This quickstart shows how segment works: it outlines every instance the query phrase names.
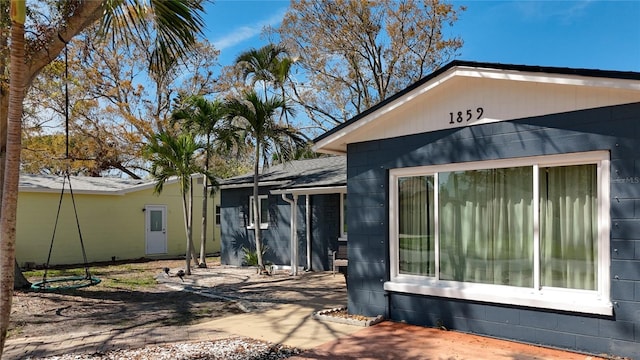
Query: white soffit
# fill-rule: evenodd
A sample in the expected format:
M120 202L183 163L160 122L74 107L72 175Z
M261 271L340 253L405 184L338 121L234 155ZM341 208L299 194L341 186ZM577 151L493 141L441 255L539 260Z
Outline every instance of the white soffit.
M636 80L579 75L533 72L464 66L455 66L404 95L386 104L330 135L316 142L314 150L327 153L345 154L347 144L461 127L592 108L640 102L640 82Z

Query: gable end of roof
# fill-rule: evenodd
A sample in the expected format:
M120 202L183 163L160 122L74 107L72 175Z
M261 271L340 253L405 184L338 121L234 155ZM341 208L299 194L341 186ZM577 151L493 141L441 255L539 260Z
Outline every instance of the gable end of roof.
M339 125L316 137L312 142L316 144L354 124L415 90L452 69L459 67L464 67L493 70L546 74L565 76L576 76L607 79L632 80L636 80L640 81L640 72L605 70L559 67L543 66L522 65L454 60L425 77L410 85L404 89Z

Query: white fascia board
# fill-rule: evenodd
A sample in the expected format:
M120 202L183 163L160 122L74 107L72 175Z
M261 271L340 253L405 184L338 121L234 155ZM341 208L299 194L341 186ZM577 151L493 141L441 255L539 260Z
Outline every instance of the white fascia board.
M499 80L520 81L534 83L539 83L593 87L620 89L636 91L640 91L640 83L636 80L613 78L598 77L579 75L519 71L513 70L505 70L486 68L458 67L455 71L455 76L481 78Z
M154 182L149 182L151 183L146 183L138 185L125 189L118 191L123 195L127 193L145 190L148 189L155 187L156 183ZM170 180L165 182L165 184L172 184L176 182L177 182L177 178L176 180Z
M142 184L134 185L134 186L118 191L124 194L148 189L156 187L156 181L150 181ZM179 182L179 177L172 177L168 180L164 182L165 186ZM199 179L205 176L201 174L192 174L191 177L193 179Z
M308 188L304 188L284 189L273 190L269 192L274 195L283 194L308 195L327 194L342 193L346 193L347 189L346 185L342 186L322 187L312 188L314 187Z
M456 69L452 68L421 86L413 90L401 97L389 103L377 110L335 133L319 141L312 146L312 150L320 152L324 152L343 155L346 153L346 145L343 153L342 150L331 149L330 144L334 143L351 133L373 122L385 114L397 108L450 79L455 75ZM348 144L347 140L344 145Z
M73 188L73 183L72 186L74 195L76 194L99 195L113 195L122 196L127 194L152 188L155 186L156 182L146 182L144 183L125 188L109 190L90 190ZM41 188L23 187L19 187L19 192L30 193L58 193L63 189L59 188ZM170 179L164 183L167 184L172 184L178 181L177 179ZM70 193L67 185L65 185L65 193Z
M312 151L331 155L336 155L343 156L347 154L346 150L346 146L345 145L345 150L337 149L322 148L315 144L311 146Z
M155 188L156 182L144 182L146 183L136 185L123 189L112 192L113 193L119 195L125 195L129 193ZM164 182L165 185L175 184L174 183L178 182L178 178L172 178ZM105 191L105 193L109 193L111 192ZM74 189L74 193L76 192Z
M122 196L126 194L126 191L120 190L109 191L95 190L81 190L73 189L73 195L111 195ZM19 193L54 193L59 194L62 189L46 188L19 188ZM70 194L69 188L65 187L65 194Z

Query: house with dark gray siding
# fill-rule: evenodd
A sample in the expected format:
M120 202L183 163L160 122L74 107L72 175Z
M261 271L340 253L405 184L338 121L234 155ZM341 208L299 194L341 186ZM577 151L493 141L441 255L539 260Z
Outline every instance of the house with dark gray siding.
M347 156L348 225L349 233L348 310L352 313L370 316L381 314L389 319L427 326L443 326L449 329L594 354L607 354L640 359L640 73L454 61L390 98L315 139L315 151Z
M300 269L323 271L332 269L332 253L338 249L339 242L346 242L345 214L346 210L346 159L343 155L313 159L292 161L270 167L261 172L259 182L261 224L263 243L266 247L264 262L273 264L276 268L291 269L294 274ZM220 187L221 255L221 264L236 265L243 265L245 250L255 251L254 228L251 203L253 198L253 173L223 180Z

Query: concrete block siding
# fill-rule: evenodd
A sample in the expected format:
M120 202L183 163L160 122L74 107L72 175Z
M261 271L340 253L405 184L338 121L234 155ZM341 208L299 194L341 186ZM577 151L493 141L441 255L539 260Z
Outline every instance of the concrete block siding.
M249 215L249 198L252 194L252 188L241 188L237 189L225 189L221 193L221 264L238 265L243 265L243 254L242 247L255 248L254 230L246 229L250 222ZM338 194L311 195L312 252L311 250L312 268L317 271L330 270L331 251L336 249L340 230L340 198ZM263 243L268 249L264 256L264 261L279 265L291 265L290 249L291 229L290 225L291 207L278 195L269 195L269 223L268 228L262 231ZM298 261L301 266L306 266L306 209L304 196L299 196L298 201L297 218L298 240ZM268 194L269 188L260 188L260 194Z
M427 326L442 326L461 331L597 354L603 353L640 359L640 103L635 103L466 127L348 145L348 160L347 164L349 203L349 296L348 307L351 312L367 315L383 314L394 320ZM383 283L389 280L388 193L388 170L395 168L588 151L609 150L611 159L611 300L614 305L614 315L610 317L475 302L453 299L397 293L385 293Z

